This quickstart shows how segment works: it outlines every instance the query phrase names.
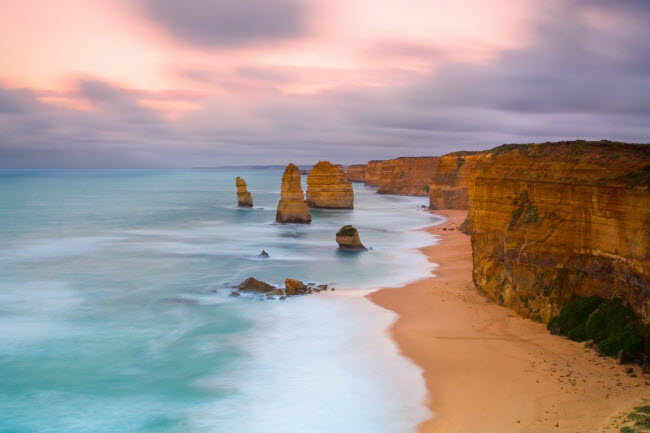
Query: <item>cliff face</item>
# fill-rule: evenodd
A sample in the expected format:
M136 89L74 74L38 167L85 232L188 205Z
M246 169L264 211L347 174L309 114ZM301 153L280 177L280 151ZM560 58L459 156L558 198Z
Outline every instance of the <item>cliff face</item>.
M349 166L347 170L347 179L352 182L365 182L365 177L366 165L362 164L355 164Z
M394 194L424 196L428 195L430 182L438 163L439 157L406 157L383 161L381 164L379 183L377 192L381 194Z
M301 184L301 176L298 167L290 163L285 170L282 180L281 193L281 198L277 208L276 221L282 223L311 223L311 215L305 200Z
M482 155L475 152L454 152L440 157L431 179L429 187L429 200L431 209L470 209L469 193L470 174L473 169Z
M537 320L547 321L557 314L562 306L576 296L599 295L603 297L619 296L629 303L644 320L650 320L650 191L650 146L605 142L572 142L501 146L479 157L471 176L469 195L472 205L470 212L475 284L493 300Z
M251 195L247 190L247 185L243 178L237 177L236 180L237 194L238 202L238 206L243 207L252 207L253 203Z
M307 178L307 203L309 207L316 208L353 208L353 203L354 197L352 185L340 168L327 161L319 161L312 169Z
M380 178L382 161L380 160L372 160L367 163L365 173L365 185L374 186L378 186Z

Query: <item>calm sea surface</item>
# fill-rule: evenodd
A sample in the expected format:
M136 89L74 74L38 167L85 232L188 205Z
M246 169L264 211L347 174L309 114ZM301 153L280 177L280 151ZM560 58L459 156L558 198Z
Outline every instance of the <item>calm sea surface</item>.
M355 184L355 210L312 210L312 225L279 225L274 223L282 175L281 171L163 170L70 170L40 171L0 170L0 432L88 432L355 433L408 432L428 414L421 404L426 393L417 368L399 354L385 332L394 316L363 299L357 288L397 285L426 275L432 269L423 256L412 249L432 242L428 236L415 230L440 221L434 216L416 209L427 199L376 195L374 189ZM279 285L287 277L334 286L337 291L272 301L255 296L230 297L230 287L251 276ZM333 236L344 224L354 224L370 252L339 252ZM252 209L236 208L235 176L245 177L256 206ZM264 249L271 255L267 260L256 257Z

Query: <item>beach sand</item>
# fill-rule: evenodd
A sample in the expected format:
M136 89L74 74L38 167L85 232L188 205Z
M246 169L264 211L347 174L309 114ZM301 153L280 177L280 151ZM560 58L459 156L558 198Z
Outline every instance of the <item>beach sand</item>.
M419 425L419 432L471 433L540 432L619 432L614 417L626 414L650 397L650 377L642 375L639 366L634 366L636 377L630 377L614 359L601 357L593 350L587 351L582 344L549 334L544 325L520 317L510 310L487 301L476 289L471 280L472 260L470 238L456 229L467 216L467 211L435 211L449 219L444 223L425 230L439 236L438 244L421 249L431 261L439 264L434 277L417 281L404 287L382 289L368 296L373 302L398 314L398 318L390 330L402 353L421 367L429 394L427 404L435 416Z

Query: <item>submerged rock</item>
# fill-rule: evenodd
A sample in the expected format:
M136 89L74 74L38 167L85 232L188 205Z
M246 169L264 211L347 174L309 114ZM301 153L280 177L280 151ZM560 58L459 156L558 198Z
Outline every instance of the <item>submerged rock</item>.
M359 235L357 229L350 225L346 225L339 230L336 235L336 241L339 245L339 248L345 249L349 249L366 250L365 246L361 243Z
M276 216L276 221L280 223L295 223L306 224L311 222L311 215L305 199L301 184L301 176L298 167L290 163L286 168L282 179L281 194L281 198L278 204Z
M243 178L237 177L236 179L238 206L243 207L253 207L253 203L251 194L247 190L247 185Z
M309 290L307 286L301 281L289 278L285 278L285 292L287 296L290 296L308 293Z
M238 290L259 292L263 293L270 292L276 289L276 287L251 277L241 283L237 286Z
M232 291L234 292L231 292L230 296L232 296L236 297L240 296L240 293L236 291Z
M269 256L269 255L264 249L258 256L258 257L263 258L268 258Z
M352 184L341 169L327 161L321 161L314 165L307 179L308 186L306 196L308 206L312 208L353 208L354 195Z

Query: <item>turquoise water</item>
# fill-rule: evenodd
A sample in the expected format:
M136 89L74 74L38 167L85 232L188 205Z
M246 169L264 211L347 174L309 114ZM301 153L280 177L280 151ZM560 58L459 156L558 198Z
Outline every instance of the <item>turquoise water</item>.
M422 255L410 249L432 242L423 232L413 231L439 220L417 208L425 199L376 195L374 189L356 184L354 210L314 210L312 225L279 225L274 223L282 173L278 171L164 170L106 170L32 171L0 170L0 432L318 432L408 432L427 414L421 404L425 394L418 369L400 356L384 331L393 317L362 298L356 289L403 283L422 276L431 269ZM255 296L229 297L230 287L251 276L279 285L287 277L333 285L338 291L266 302ZM338 252L333 234L344 224L355 224L370 252ZM253 209L237 209L234 177L245 177L256 205ZM263 248L272 256L268 260L256 257Z

